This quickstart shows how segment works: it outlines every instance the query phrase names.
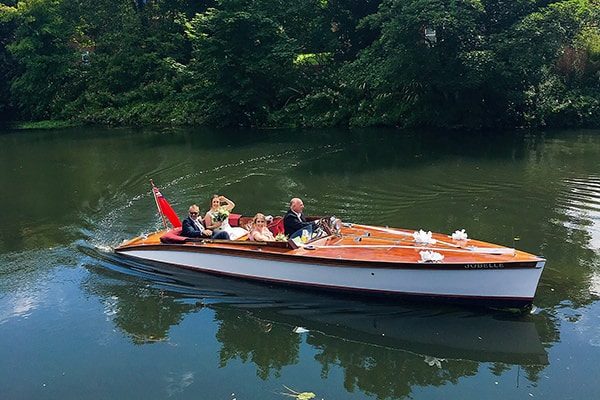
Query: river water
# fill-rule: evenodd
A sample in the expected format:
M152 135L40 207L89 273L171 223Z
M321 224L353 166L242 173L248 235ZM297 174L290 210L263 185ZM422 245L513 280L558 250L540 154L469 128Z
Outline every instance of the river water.
M288 398L343 399L599 399L600 391L600 131L472 133L401 132L391 130L245 131L74 128L49 131L0 131L0 367L0 397L4 399L284 399ZM390 302L302 291L176 271L157 273L120 262L111 250L125 239L161 228L148 180L152 178L180 216L195 202L206 211L211 194L220 193L235 201L238 214L284 214L291 196L303 197L306 214L335 215L346 221L446 232L465 229L470 237L513 246L548 258L536 296L534 313L526 314L409 302Z

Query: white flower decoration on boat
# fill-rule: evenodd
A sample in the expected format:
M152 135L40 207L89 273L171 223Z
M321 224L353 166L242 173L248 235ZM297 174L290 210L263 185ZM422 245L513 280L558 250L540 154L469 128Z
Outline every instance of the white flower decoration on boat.
M426 251L422 251L420 252L421 258L420 262L440 262L444 259L444 255L441 254L433 251L428 250Z
M416 243L428 244L432 244L436 243L436 239L432 239L432 232L430 231L426 232L422 230L417 231L413 232L413 237Z
M460 230L456 230L451 236L453 240L468 240L468 236L464 229Z

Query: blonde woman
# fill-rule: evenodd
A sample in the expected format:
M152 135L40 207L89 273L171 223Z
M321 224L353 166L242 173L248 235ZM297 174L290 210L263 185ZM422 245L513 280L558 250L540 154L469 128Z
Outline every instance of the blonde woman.
M257 213L253 218L252 229L247 236L250 241L275 241L274 237L272 233L267 226L265 215L261 213Z

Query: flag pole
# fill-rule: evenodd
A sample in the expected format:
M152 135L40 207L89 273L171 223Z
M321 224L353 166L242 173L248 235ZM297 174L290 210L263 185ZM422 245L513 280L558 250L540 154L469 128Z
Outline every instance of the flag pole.
M156 207L157 205L158 212L161 217L166 230L169 230L169 228L166 221L165 216L162 211L158 202L155 189L156 187L154 184L152 179L149 179L150 183L152 186L152 193L155 201Z

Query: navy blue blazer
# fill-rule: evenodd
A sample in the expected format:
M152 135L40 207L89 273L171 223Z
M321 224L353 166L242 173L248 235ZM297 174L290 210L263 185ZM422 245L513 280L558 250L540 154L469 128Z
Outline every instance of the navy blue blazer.
M313 222L308 222L305 217L303 213L300 214L300 218L298 218L298 215L290 209L284 216L284 230L286 235L290 236L294 233L303 228L309 225L313 225Z
M195 237L193 238L202 237L207 238L211 236L203 235L204 226L199 220L198 223L203 229L200 229L191 217L188 217L182 221L182 227L181 236L188 237Z

